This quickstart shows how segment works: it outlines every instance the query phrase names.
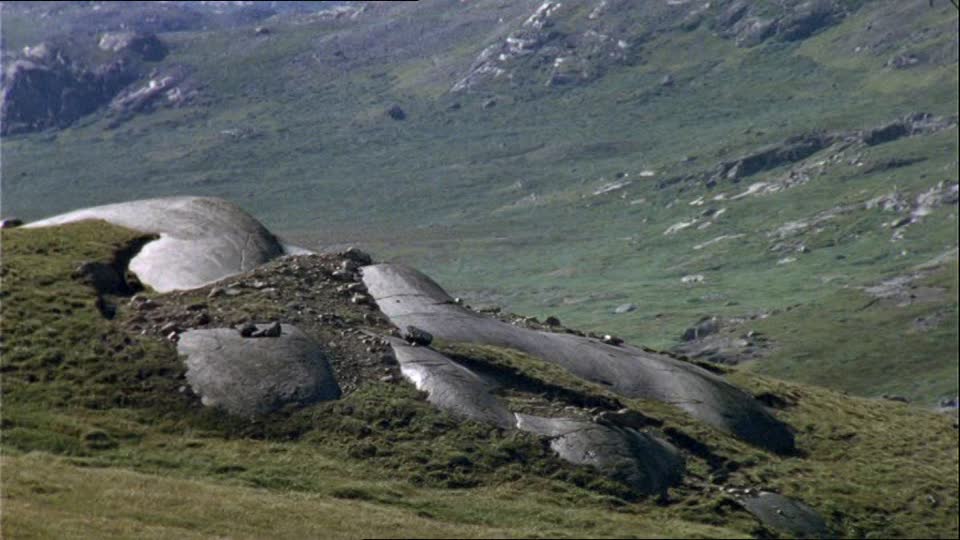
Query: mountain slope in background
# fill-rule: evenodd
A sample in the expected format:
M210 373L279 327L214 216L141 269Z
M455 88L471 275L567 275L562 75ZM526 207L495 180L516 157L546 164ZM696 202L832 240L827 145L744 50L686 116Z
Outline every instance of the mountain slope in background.
M155 34L170 51L160 60L133 60L135 79L103 103L159 88L169 76L190 100L127 110L100 104L57 129L6 136L3 141L3 213L33 219L77 207L157 195L208 194L236 200L288 238L313 249L353 243L424 269L469 303L536 315L727 364L869 396L900 395L930 406L957 394L957 12L948 2L629 2L617 1L517 2L489 1L403 4L139 4L125 8L103 3L3 3L4 68L42 41L66 49L76 70L91 70L114 58L98 46L103 33L130 30Z

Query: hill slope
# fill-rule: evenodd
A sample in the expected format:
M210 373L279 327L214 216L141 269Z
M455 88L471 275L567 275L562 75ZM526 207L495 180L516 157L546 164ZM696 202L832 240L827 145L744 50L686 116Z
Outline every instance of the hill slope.
M741 2L562 2L423 2L413 5L370 4L344 11L290 12L211 20L207 28L181 24L173 6L149 19L174 23L150 27L171 47L168 56L145 67L182 70L198 98L184 106L125 117L102 109L63 129L3 138L3 212L31 219L80 206L155 195L208 194L236 199L289 239L315 249L353 242L424 269L473 305L494 305L664 347L680 346L720 363L746 362L749 369L871 396L895 393L930 406L957 393L957 11L946 2ZM101 54L93 38L122 19L94 17L95 3L57 7L20 3L3 5L6 51L65 34L77 62L95 62ZM687 344L680 337L703 318L716 318L724 341ZM881 299L873 293L892 280L904 286ZM615 315L616 307L631 304L639 308ZM146 68L137 89L152 77Z
M740 502L748 490L764 489L803 500L821 512L833 532L842 536L955 536L957 532L957 435L955 420L894 402L868 400L737 372L727 376L778 409L776 415L796 430L797 453L782 456L754 448L695 421L669 405L614 396L602 385L579 382L541 361L508 350L454 343L435 344L444 353L513 373L514 377L550 390L536 400L521 392L508 397L515 406L549 406L551 400L574 400L563 410L609 406L610 399L662 423L658 429L680 447L689 470L683 483L659 498L640 495L619 479L561 461L536 437L461 420L432 407L411 385L396 378L396 365L379 359L375 343L359 330L387 331L389 326L366 306L351 302L332 280L316 278L344 261L337 255L282 258L256 270L198 290L125 296L100 292L75 270L81 262L117 262L117 253L143 242L142 234L93 221L48 228L3 230L2 321L4 532L14 535L164 536L170 534L292 537L307 534L354 536L404 535L503 536L732 536L782 534L758 524ZM183 328L238 324L253 319L298 324L323 343L345 394L342 399L243 419L204 406L183 380L185 369L166 333L171 320Z

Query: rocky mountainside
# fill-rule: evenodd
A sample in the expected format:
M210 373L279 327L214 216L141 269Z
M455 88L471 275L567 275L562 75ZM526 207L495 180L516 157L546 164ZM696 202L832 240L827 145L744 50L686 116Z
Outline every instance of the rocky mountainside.
M18 467L13 496L23 517L62 507L61 530L83 527L91 487L162 479L165 497L195 501L228 496L243 512L149 521L164 536L185 519L203 534L242 536L282 526L286 536L326 536L320 525L277 520L246 502L259 487L283 507L304 509L319 497L352 517L352 536L389 535L400 522L414 535L758 536L790 533L775 515L819 516L832 535L955 535L955 442L950 423L958 393L958 11L949 1L812 1L426 0L419 2L8 2L0 3L2 224L54 225L4 231L4 441ZM269 368L246 375L203 348L250 349ZM747 508L761 491L789 498L763 510ZM377 255L378 265L345 253L348 245ZM97 216L139 233L75 220ZM277 365L269 342L298 360ZM134 528L156 504L140 503ZM54 478L62 491L38 493ZM260 382L239 395L230 388Z
M430 271L474 304L560 318L600 334L613 333L720 362L872 396L899 395L932 406L956 396L955 299L957 11L946 2L617 2L483 2L261 4L4 3L3 213L33 219L81 206L176 194L225 196L255 210L272 228L315 250L350 241ZM870 294L890 280L934 293L891 304ZM703 319L727 322L718 343L682 339ZM827 328L842 333L825 351L818 344Z
M542 485L558 496L549 506L586 505L594 515L627 512L635 522L602 527L575 522L563 534L688 534L815 537L879 535L951 535L957 530L956 419L887 400L866 400L731 371L674 354L628 344L614 336L594 336L551 321L479 311L448 295L438 284L408 266L378 262L356 247L330 254L283 254L276 238L238 207L216 199L174 198L90 208L4 231L3 299L4 493L4 530L16 534L71 529L83 537L107 532L101 524L70 525L69 513L49 520L30 519L31 512L78 504L70 483L80 466L117 467L163 476L189 475L205 482L225 478L261 486L388 507L396 503L358 487L338 487L355 468L363 479L393 475L395 488L442 496L452 489L471 507L471 494L506 485L521 497ZM63 457L39 467L67 467L68 473L28 495L37 451ZM462 507L443 518L458 536L469 531ZM494 514L484 519L504 536L524 533ZM314 470L302 451L336 461L331 471ZM264 531L258 517L244 516L247 531ZM221 535L231 528L208 521L206 532ZM209 249L211 238L247 237ZM170 463L165 439L171 435L177 460ZM273 508L282 516L294 510L283 503ZM404 520L395 532L419 530ZM146 524L153 520L136 514L131 519ZM249 454L268 444L268 455ZM378 530L368 523L358 536ZM304 531L293 525L283 535Z

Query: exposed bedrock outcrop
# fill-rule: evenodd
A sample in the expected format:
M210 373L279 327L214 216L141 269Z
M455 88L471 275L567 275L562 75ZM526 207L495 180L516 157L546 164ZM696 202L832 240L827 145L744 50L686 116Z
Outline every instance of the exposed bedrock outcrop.
M626 345L612 345L581 336L524 329L485 317L460 306L437 284L421 273L404 265L380 264L362 268L363 281L383 313L398 327L415 326L445 340L478 343L515 349L557 365L584 379L605 385L624 396L654 400L675 405L704 422L753 444L777 452L790 452L794 447L794 438L790 428L775 418L754 398L716 375L693 364Z
M609 471L640 491L647 493L663 493L669 486L679 483L682 479L684 469L683 460L675 447L651 434L628 428L611 427L594 423L566 418L546 418L532 415L516 414L518 429L550 438L550 446L561 458L572 463L592 466Z
M134 201L87 208L30 223L26 227L51 226L91 219L98 219L139 231L159 235L159 239L148 243L130 260L129 269L135 273L142 283L160 292L196 288L251 269L286 253L284 246L258 221L237 206L222 199L201 197L172 197Z
M67 126L79 118L92 112L109 101L118 91L138 77L132 64L123 58L116 58L93 69L86 69L74 63L55 47L44 44L25 50L25 58L16 60L5 67L0 88L0 134L7 135L55 127L61 128Z
M480 422L492 424L505 429L515 427L516 421L513 414L490 391L494 384L482 378L471 370L454 362L442 354L426 347L409 345L403 341L395 339L389 339L401 370L402 374L420 390L427 392L429 402L436 406L459 416Z
M234 415L249 417L274 411L291 404L302 406L318 401L340 398L341 392L328 361L319 345L295 326L282 324L278 336L260 339L242 336L236 329L228 328L191 330L182 334L178 342L178 352L186 357L187 372L186 377L193 391L200 396L204 405L221 408ZM260 325L260 330L266 330L269 325Z
M390 342L403 375L428 395L428 401L437 407L464 418L494 425L504 429L517 429L535 434L549 439L551 448L560 458L575 464L595 467L623 481L639 492L648 494L663 493L668 487L681 481L684 469L683 459L677 449L654 435L631 428L612 426L567 418L548 418L511 412L492 391L498 385L440 353L426 347L410 345L404 341L392 338Z
M817 511L807 505L776 493L768 492L759 492L758 494L745 497L740 501L744 508L752 514L766 526L787 533L798 538L827 538L831 536L827 524Z

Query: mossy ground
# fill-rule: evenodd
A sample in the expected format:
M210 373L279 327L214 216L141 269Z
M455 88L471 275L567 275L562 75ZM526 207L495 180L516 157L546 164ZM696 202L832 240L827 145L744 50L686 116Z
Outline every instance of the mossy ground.
M753 393L774 393L789 405L777 414L797 429L799 455L780 457L746 446L694 421L669 406L620 398L539 361L502 349L445 343L440 349L523 380L528 391L577 406L632 407L664 422L660 430L685 450L690 474L664 501L637 498L621 485L592 471L557 461L540 439L455 419L432 408L410 385L369 381L338 401L246 421L203 408L190 392L181 392L183 368L172 345L154 336L129 335L121 318L105 320L97 309L95 291L69 276L82 260L107 260L140 235L98 221L53 228L2 231L2 374L3 530L8 536L101 536L132 537L191 536L276 537L327 536L623 536L715 537L769 534L719 490L722 486L762 487L799 497L820 510L841 536L957 536L957 433L950 419L900 404L848 397L835 392L734 372L729 376Z

